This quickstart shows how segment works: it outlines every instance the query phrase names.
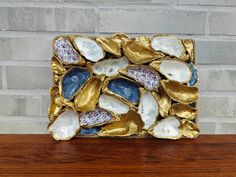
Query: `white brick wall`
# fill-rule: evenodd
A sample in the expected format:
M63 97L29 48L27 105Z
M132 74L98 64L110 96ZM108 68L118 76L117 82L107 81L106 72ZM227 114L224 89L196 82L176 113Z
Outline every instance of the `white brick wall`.
M236 133L236 1L232 0L122 0L30 0L0 0L0 121L0 133L47 133L46 128L48 122L47 117L47 109L49 102L48 89L51 83L50 60L52 54L51 41L55 35L63 33L85 33L86 35L95 34L102 34L106 35L115 32L124 32L134 35L144 34L149 36L158 33L169 33L182 38L188 37L196 40L197 44L198 59L200 76L200 100L199 104L200 114L200 123L202 133Z

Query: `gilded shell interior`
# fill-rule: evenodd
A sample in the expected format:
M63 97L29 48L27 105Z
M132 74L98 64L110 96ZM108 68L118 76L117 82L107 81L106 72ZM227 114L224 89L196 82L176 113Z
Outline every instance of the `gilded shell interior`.
M49 125L48 130L52 135L55 140L68 140L75 136L76 134L79 130L80 126L79 122L78 115L77 113L69 109L70 110L67 110L58 116L56 120L51 124Z
M155 137L159 138L170 139L179 139L181 137L181 133L179 127L180 129L180 124L179 120L175 117L170 117L163 119L156 124L153 129L151 134Z
M199 126L195 123L191 122L193 121L185 120L185 119L181 121L181 123L182 125L180 130L182 135L187 138L195 138L199 135L200 129L199 131Z
M191 87L178 83L180 82L165 80L161 80L161 84L163 88L164 88L169 97L176 101L180 103L186 104L190 104L196 101L197 101L198 97L198 88L196 87Z
M92 66L93 70L94 73L98 75L102 75L103 74L107 76L114 76L119 74L118 70L127 66L128 66L129 62L127 58L123 56L123 57L116 59L113 58L97 62Z
M113 136L130 137L150 137L171 139L188 138L194 138L199 135L198 118L198 78L195 41L188 39L177 39L171 36L162 34L151 37L145 36L130 37L123 33L117 33L110 36L93 36L87 37L79 35L71 35L57 36L53 41L53 55L51 59L51 67L53 78L53 84L50 90L51 101L48 110L49 123L48 130L55 139L60 140L68 140L77 135L87 137Z
M121 46L119 42L116 42L116 40L114 40L111 38L102 37L98 37L97 39L96 37L96 40L102 47L105 51L118 57L122 56L121 55Z
M129 110L129 106L128 106L122 102L118 99L112 96L104 94L101 94L99 100L99 107L100 107L107 110L112 112L116 114L124 114L128 112Z
M144 122L144 129L149 129L156 121L159 114L159 110L157 101L156 100L156 99L152 93L145 91L144 90L141 96L140 101L138 108L138 113L139 113L141 117L143 122Z
M121 116L120 121L117 121L102 127L102 132L101 130L98 134L98 136L126 136L137 135L141 135L142 133L142 129L144 125L140 118L140 115L135 112L131 110L128 113Z
M162 58L164 57L164 54L156 52L150 48L144 46L138 42L134 41L127 41L123 46L123 50L125 55L132 63L137 64L142 64L147 63L155 59Z
M77 49L80 53L82 55L88 60L94 62L96 62L104 58L105 54L101 46L95 41L89 38L85 37L79 37L81 36L74 38L74 44Z
M97 105L100 94L101 89L104 78L105 77L102 76L98 77L94 77L89 80L85 85L81 91L77 93L74 100L75 108L76 110L85 112L86 111L90 111L94 109L95 109L96 105Z
M192 107L189 105L184 104L180 103L175 103L177 104L173 104L170 109L170 115L175 115L181 118L188 119L188 120L192 120L196 118L197 116L197 109Z
M151 40L151 45L154 50L159 51L160 51L167 54L171 56L174 56L178 58L182 58L181 57L184 53L185 52L185 48L181 42L176 38L172 36L164 35L161 35L153 37L152 42Z

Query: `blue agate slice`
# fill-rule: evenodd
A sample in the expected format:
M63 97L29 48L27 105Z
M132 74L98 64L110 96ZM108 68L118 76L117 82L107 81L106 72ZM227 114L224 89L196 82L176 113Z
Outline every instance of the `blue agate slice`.
M63 76L62 81L62 93L64 97L64 98L68 99L72 99L73 97L76 93L88 79L89 78L91 74L90 73L87 69L81 68L74 68L68 72Z
M193 86L197 83L198 79L198 73L195 65L191 62L190 61L189 65L192 72L192 74L191 78L188 82L188 86Z
M79 132L80 135L95 135L99 132L101 131L101 127L94 127L90 128L81 128Z
M118 78L116 79L110 80L107 87L108 87L108 89L114 93L118 94L119 95L127 100L136 104L138 103L139 99L139 89L138 85L133 82L123 78Z

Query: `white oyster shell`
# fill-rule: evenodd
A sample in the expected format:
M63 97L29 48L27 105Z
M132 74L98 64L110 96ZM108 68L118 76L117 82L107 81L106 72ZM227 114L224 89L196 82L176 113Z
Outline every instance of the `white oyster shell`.
M99 44L93 40L89 38L82 37L78 37L74 39L74 43L76 47L80 52L80 54L84 56L87 60L89 60L93 62L96 62L104 58L105 54L103 50Z
M68 140L75 136L80 127L78 116L74 111L70 110L66 110L66 111L62 113L62 114L58 116L56 120L49 126L48 131L52 133L54 139L59 140Z
M99 75L104 74L107 76L114 76L118 74L118 70L127 66L128 66L128 62L129 63L127 58L126 57L122 57L118 59L110 59L98 62L93 65L93 69L94 73Z
M169 36L157 36L153 38L151 42L151 46L154 50L163 52L164 53L168 54L172 56L176 56L176 57L180 58L183 53L184 53L185 49L183 45L177 38Z
M100 107L107 110L112 112L116 114L124 114L128 112L129 110L129 106L128 106L122 102L118 99L111 96L105 94L101 94L99 100L99 107Z
M155 99L151 93L147 92L145 92L141 97L139 106L138 107L138 112L141 116L142 120L144 123L144 129L147 129L151 127L155 122L158 115L158 105Z
M176 60L163 60L160 65L160 70L159 68L160 73L162 73L167 79L177 81L179 82L184 83L188 82L191 78L191 71L189 67L186 63Z
M158 137L156 138L173 139L177 139L181 137L181 134L179 129L180 125L180 123L176 117L169 117L164 119L163 119L157 123L157 125L153 128L152 132L153 136Z

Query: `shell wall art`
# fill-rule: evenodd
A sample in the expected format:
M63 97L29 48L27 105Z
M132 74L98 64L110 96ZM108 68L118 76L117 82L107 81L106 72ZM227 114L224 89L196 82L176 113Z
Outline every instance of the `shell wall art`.
M199 134L197 100L198 102L198 76L196 62L195 44L193 40L189 39L178 39L172 36L162 34L151 37L140 36L134 37L130 37L123 33L117 33L110 36L93 36L71 35L57 36L53 41L53 54L51 62L51 68L53 75L52 85L50 89L51 101L48 110L48 115L50 122L47 129L55 140L68 140L74 137L127 137L171 139L174 140L182 138L196 138Z

